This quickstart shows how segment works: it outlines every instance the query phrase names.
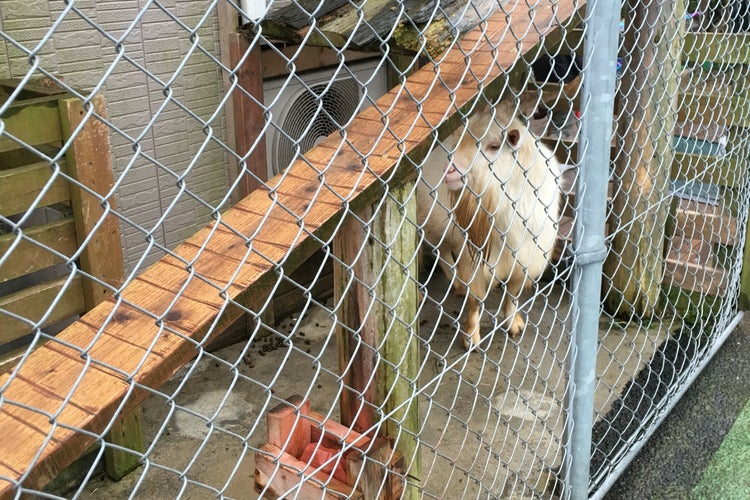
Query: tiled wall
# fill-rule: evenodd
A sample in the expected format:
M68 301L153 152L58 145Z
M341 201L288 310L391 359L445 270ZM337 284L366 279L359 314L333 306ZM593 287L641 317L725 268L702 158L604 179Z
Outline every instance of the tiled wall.
M212 2L189 0L163 0L159 3L168 13L142 0L77 0L74 4L78 12L64 12L66 2L41 0L3 0L0 4L0 30L31 52L43 41L37 52L40 67L63 78L72 87L89 91L104 81L101 91L106 98L111 122L123 132L111 135L119 209L133 224L121 223L126 269L132 270L147 249L147 232L160 244L172 248L210 220L211 210L194 199L190 192L214 207L224 195L227 188L226 156L216 142L206 140L209 134L223 140L225 129L223 113L218 113L208 129L191 114L205 121L213 115L219 105L222 83L220 69L202 50L219 59L218 24L215 11L205 14ZM6 39L0 39L0 78L22 78L34 63L25 52ZM162 254L151 250L144 264L151 263ZM189 169L182 192L178 180ZM132 62L117 58L121 52L132 58ZM165 104L165 93L177 101ZM45 37L58 21L51 36ZM157 223L166 214L163 223Z

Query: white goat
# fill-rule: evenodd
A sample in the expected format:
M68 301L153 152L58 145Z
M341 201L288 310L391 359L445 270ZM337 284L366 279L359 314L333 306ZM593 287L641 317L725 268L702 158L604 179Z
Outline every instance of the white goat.
M501 309L503 325L511 336L520 335L526 324L517 309L518 296L529 284L540 277L549 262L556 241L561 197L558 181L560 167L552 152L535 138L518 118L497 108L490 108L471 117L467 129L458 131L442 144L452 152L452 160L439 148L426 160L418 190L418 219L423 228L425 240L437 249L440 266L459 292L468 289L464 345L468 350L480 343L480 303L497 284L502 283L505 288Z

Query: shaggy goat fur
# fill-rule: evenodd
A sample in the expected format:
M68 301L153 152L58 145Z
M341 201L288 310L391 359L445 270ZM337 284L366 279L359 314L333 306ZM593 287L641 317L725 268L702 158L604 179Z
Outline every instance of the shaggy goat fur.
M517 309L518 297L525 288L541 276L549 261L556 241L561 197L558 181L560 167L552 152L535 138L518 118L497 108L490 108L472 117L466 130L461 129L443 143L450 155L439 148L426 160L418 190L418 216L426 242L436 249L441 267L458 292L467 290L467 313L463 328L467 336L464 341L467 350L480 343L479 313L480 303L496 285L502 284L505 289L501 309L503 325L511 336L520 335L526 324Z

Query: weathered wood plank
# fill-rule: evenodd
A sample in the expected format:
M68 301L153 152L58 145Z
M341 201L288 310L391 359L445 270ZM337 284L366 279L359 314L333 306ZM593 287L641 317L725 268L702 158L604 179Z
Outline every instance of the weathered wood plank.
M676 217L675 230L688 238L694 239L697 238L707 242L736 246L740 243L740 235L738 230L737 219L728 213L722 213L721 208L715 211L719 213L713 213L709 210L705 211L701 211L679 208L676 212Z
M607 292L604 305L611 314L627 318L648 318L654 314L659 304L664 265L663 246L668 209L669 176L673 159L672 134L675 127L675 117L682 35L684 28L682 1L673 2L668 5L644 4L636 0L628 0L624 8L631 14L625 34L625 45L633 49L625 57L619 97L622 107L618 124L618 134L622 139L621 153L616 162L613 177L615 184L612 205L613 223L620 229L612 234L610 251L604 264Z
M680 93L678 100L678 122L708 122L712 124L725 126L750 127L750 119L747 115L746 111L750 105L750 101L741 95L714 94L710 95L686 93Z
M143 416L142 406L139 406L113 424L109 434L108 441L131 450L142 452L145 448L142 422ZM140 465L138 454L127 452L107 446L104 453L105 459L105 468L107 476L116 481L120 480Z
M7 255L3 264L0 268L0 283L58 264L64 260L28 240L33 240L46 246L66 256L72 255L77 247L74 223L72 217L68 217L46 224L22 230L25 238L16 244L17 237L15 233L0 234L0 255ZM9 250L15 244L13 251Z
M739 306L744 310L750 310L750 244L745 244L743 251L743 263L740 282ZM747 231L750 227L746 227L746 231ZM748 226L750 226L750 222L749 220Z
M35 100L20 101L11 106L1 118L5 126L5 132L12 135L27 144L33 146L60 141L62 137L59 122L57 100L53 98L44 98ZM23 147L4 134L0 138L0 152L10 151Z
M235 33L230 37L229 44L231 67L235 67L244 57L244 61L237 73L237 85L232 94L234 120L233 127L235 134L236 151L241 158L234 176L242 175L243 177L235 197L236 201L243 198L253 190L259 188L268 178L266 157L265 136L262 135L264 126L263 87L260 59L260 49L257 45L251 50L248 42L242 35ZM247 95L253 96L254 100Z
M71 189L71 198L79 246L85 245L80 255L80 265L84 271L95 278L115 287L120 285L123 277L123 253L118 220L108 212L117 208L111 192L114 182L108 128L102 121L91 117L74 139L66 154L69 175L97 195L92 194L75 185ZM69 140L72 134L87 116L80 100L71 98L60 101L59 119L65 141ZM112 293L109 288L87 278L83 284L87 307L92 308ZM92 103L97 114L106 118L105 102L101 96L96 96ZM103 205L100 197L106 197L107 208Z
M310 402L298 395L294 395L275 407L267 413L267 442L272 445L295 457L300 457L305 448L311 441L310 421L302 417L308 417L310 413Z
M730 271L716 267L708 267L698 264L667 259L665 264L663 285L670 287L678 287L682 289L700 293L706 295L722 298L726 296L726 288L729 281L728 276Z
M685 34L684 49L684 57L686 61L723 63L730 64L750 64L750 33L733 33L691 32Z
M36 163L34 164L10 169L0 170L0 215L8 216L20 213L29 209L38 195L45 189L45 194L37 206L42 207L67 202L71 197L69 183L58 173L54 173L49 164L45 163ZM65 172L65 164L60 164L61 171Z
M295 69L299 72L314 70L338 64L342 56L338 52L333 50L329 47L311 46L306 45L300 46L285 45L271 49L267 47L261 47L261 61L260 68L263 80L280 77L285 77L289 75L288 61L294 58ZM362 59L372 58L372 53L348 50L343 51L343 57L349 64Z
M39 78L33 78L25 83L23 90L17 95L19 100L15 105L26 103L31 99L53 96L57 98L68 93L57 85L55 81L47 77L41 77ZM7 100L7 96L16 90L21 80L17 79L0 79L0 99Z
M15 378L0 377L0 387L5 387L0 414L0 428L8 431L0 446L0 496L12 496L14 483L25 473L24 487L38 488L81 453L92 441L90 433L99 433L109 423L129 389L129 375L137 383L157 388L197 353L195 343L220 331L242 312L231 304L215 323L226 301L258 311L277 281L272 263L283 262L285 272L290 272L320 247L319 241L329 239L343 213L362 208L381 196L387 183L396 184L413 173L412 162L403 162L400 169L393 158L374 155L363 161L359 151L371 150L376 143L385 152L404 139L410 140L404 154L423 155L433 132L427 127L399 127L397 133L387 132L391 123L414 124L422 106L413 105L408 118L389 114L386 119L373 107L357 116L351 129L370 133L366 143L343 144L338 134L329 138L290 168L289 173L272 192L257 190L221 216L221 220L200 231L175 251L188 265L173 257L163 259L126 287L119 302L109 298L57 336L74 346L90 347L84 359L79 351L51 341L30 356ZM449 70L441 71L439 80L431 66L417 73L418 81L435 81L428 101L435 112L469 111L481 87L491 99L501 91L504 72L515 59L517 44L511 33L525 34L529 48L538 43L555 15L561 23L584 4L565 0L536 13L534 27L529 16L517 9L513 16L495 15L463 50L477 44L496 47L496 54L489 49L478 53L470 62L473 73L482 76L482 85L468 73L465 53L457 49L444 55ZM141 391L132 391L125 405L125 413L145 397ZM446 120L440 134L447 135L461 123L456 119ZM65 396L72 398L52 424L48 415L56 413ZM15 405L14 401L41 411L30 411ZM211 286L198 277L198 273L216 285ZM393 101L396 89L384 101Z
M63 293L63 289L67 278L62 278L57 280L30 287L8 295L0 297L0 308L11 313L28 319L35 322L39 321L48 310L54 299L62 292L62 294L53 310L40 325L43 328L63 319L82 313L86 310L83 299L81 278L75 278ZM5 344L28 334L31 330L29 324L3 314L0 318L2 325L0 332L0 344Z
M345 386L352 389L343 391L340 404L342 423L364 433L376 427L379 414L393 414L382 427L383 434L394 439L394 445L410 465L410 480L404 492L404 498L418 498L421 464L417 435L421 424L412 382L418 378L419 352L416 282L410 277L416 275L417 232L410 220L416 220L416 198L410 197L413 187L413 180L392 188L388 199L374 207L367 207L345 221L340 232L334 239L333 251L341 263L334 266L334 290L341 320L336 329L340 372Z
M744 185L744 176L740 167L745 161L742 155L735 155L731 154L726 156L679 153L675 153L670 174L671 179L690 180L696 180L703 183L734 188L738 188Z
M300 482L298 472L311 469L306 462L302 462L291 455L270 444L263 444L260 448L261 452L255 453L255 483L262 488L266 488L266 495L275 496L280 496L289 491L294 491L299 498L321 498L325 500L336 500L340 498L363 499L362 494L350 486L322 472L311 473L306 481ZM324 485L329 492L324 492L322 485Z
M278 2L271 5L271 9L261 23L264 36L270 39L290 43L299 43L304 37L306 46L315 45L340 48L345 46L350 49L376 51L381 50L382 40L388 39L392 29L397 26L390 40L392 48L402 51L419 52L423 48L435 58L456 41L456 34L463 35L491 16L502 6L497 0L475 0L468 9L466 2L458 0L442 0L439 10L435 11L432 4L426 4L420 0L406 0L398 3L392 0L372 0L359 4L338 0L323 2L316 1L295 3ZM256 28L251 22L240 29L251 38ZM315 28L311 30L311 21L315 18Z
M82 270L93 278L83 278L82 285L87 309L91 309L113 293L110 286L118 287L123 281L124 267L119 222L108 210L116 210L116 205L111 192L114 185L114 178L109 139L109 129L99 118L88 117L81 100L71 98L60 100L59 110L61 127L64 140L72 142L66 153L70 176L88 190L75 185L71 186L71 200L79 245L82 249L79 260ZM140 452L144 450L143 433L141 428L140 409L136 409L123 419L115 422L107 438L111 443ZM139 465L138 455L107 447L105 451L105 463L107 472L113 479L119 479ZM98 115L106 119L105 99L100 95L93 98L91 104ZM70 136L83 124L75 137Z

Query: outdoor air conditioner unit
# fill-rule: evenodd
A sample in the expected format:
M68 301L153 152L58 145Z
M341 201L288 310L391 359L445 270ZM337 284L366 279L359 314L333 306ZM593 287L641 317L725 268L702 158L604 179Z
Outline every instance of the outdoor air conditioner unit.
M270 107L271 120L275 125L268 129L266 140L268 177L272 177L286 168L301 154L312 148L324 138L341 128L354 114L370 105L370 99L375 100L387 91L386 73L384 66L378 67L379 60L368 60L347 65L349 72L342 68L334 78L335 67L298 75L287 82L287 77L264 81L264 103ZM369 99L363 99L365 83ZM322 107L318 104L322 96Z

